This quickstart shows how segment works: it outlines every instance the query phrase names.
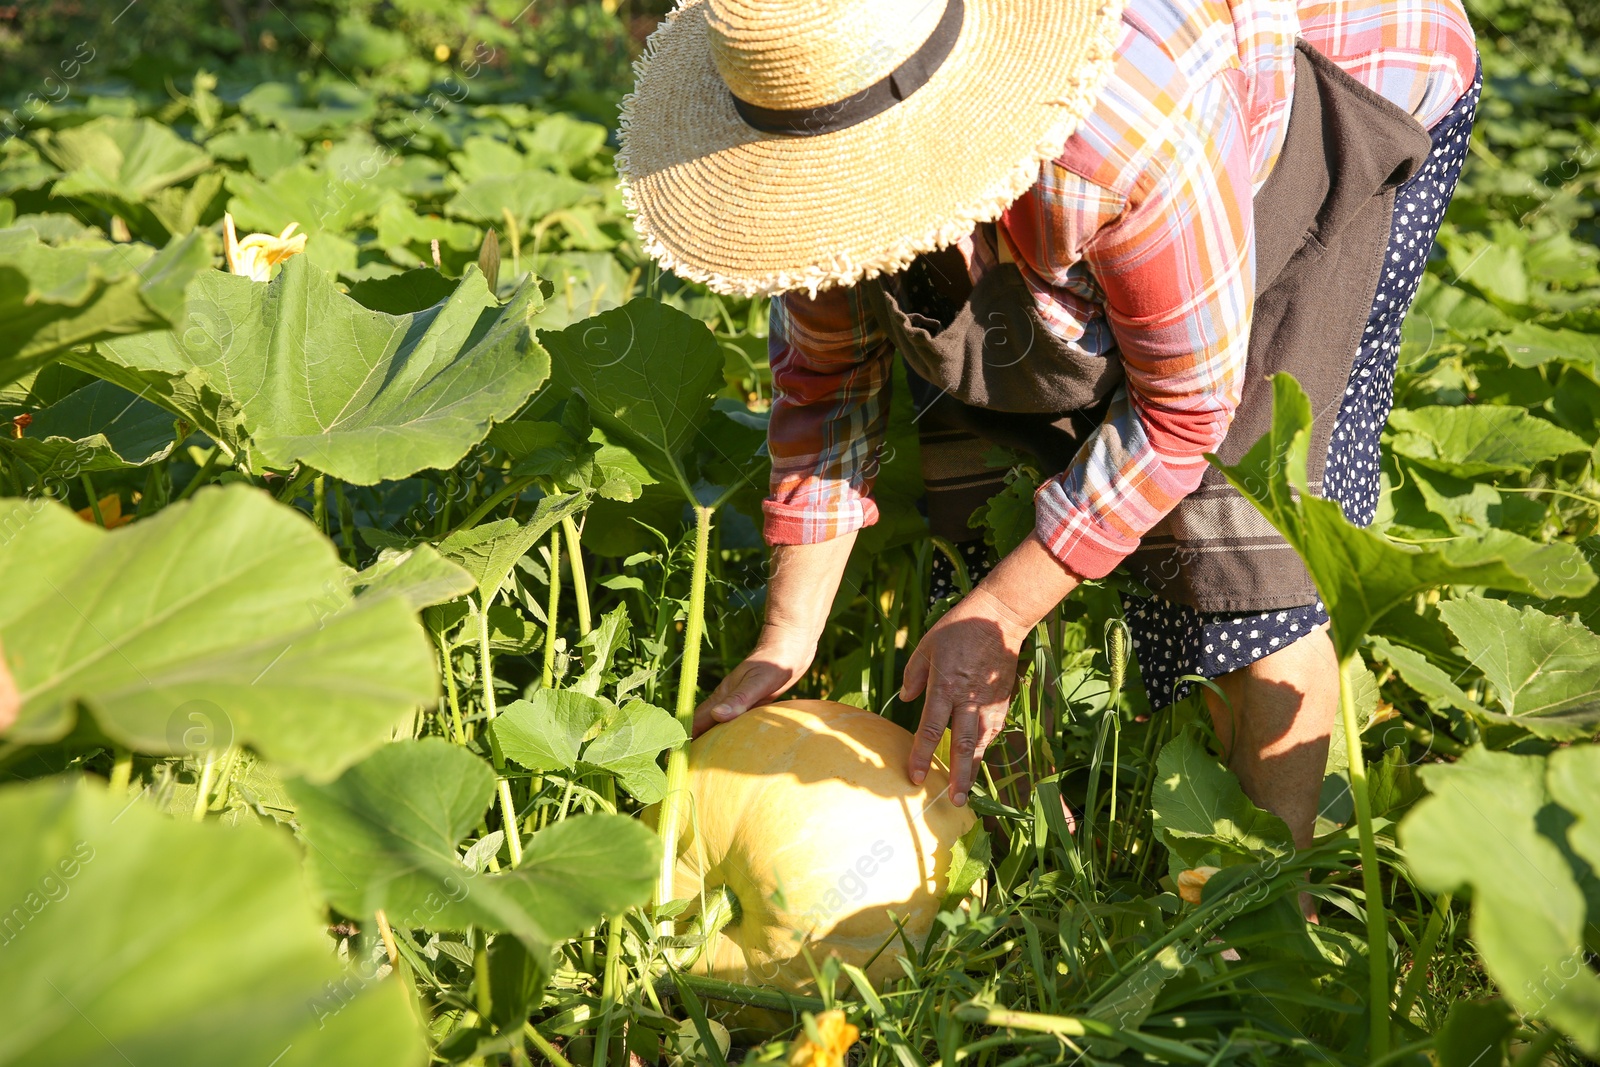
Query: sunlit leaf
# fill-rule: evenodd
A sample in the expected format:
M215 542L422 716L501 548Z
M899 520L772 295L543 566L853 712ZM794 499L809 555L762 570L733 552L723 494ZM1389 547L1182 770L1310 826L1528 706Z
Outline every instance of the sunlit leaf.
M635 819L610 815L574 816L533 834L525 844L522 864L515 871L477 875L460 859L458 845L483 816L494 791L494 774L487 764L463 748L436 738L389 744L329 784L291 783L302 831L311 846L309 861L315 880L332 904L347 914L364 916L382 908L394 923L433 929L462 929L470 925L512 933L531 948L546 952L553 943L649 899L660 848L658 838Z
M182 321L186 288L197 273L209 266L210 255L199 235L190 235L158 253L145 246L94 244L55 248L42 244L31 229L0 230L0 384L13 381L49 359L83 343L167 328Z
M1585 963L1586 902L1569 862L1556 842L1546 835L1543 813L1554 799L1546 787L1544 758L1489 751L1474 747L1458 763L1425 765L1420 772L1433 795L1421 800L1399 827L1399 839L1416 882L1430 892L1472 890L1471 934L1486 969L1509 1002L1520 1011L1551 1020L1590 1054L1600 1053L1600 980ZM1583 769L1592 782L1595 767ZM1582 797L1592 803L1587 786Z
M35 501L0 501L0 588L0 645L22 697L21 714L8 739L35 744L59 738L70 729L81 704L105 733L138 752L186 753L246 742L292 771L329 777L388 740L391 731L437 694L433 651L414 615L401 597L353 601L335 550L301 515L246 486L202 490L191 499L110 534L82 521L59 504Z
M0 789L0 824L25 831L0 834L0 896L8 905L0 978L0 1062L20 1067L128 1063L186 1067L257 1061L305 1067L334 1063L419 1067L428 1062L427 1048L397 978L379 979L372 965L345 970L331 950L323 915L309 896L297 850L283 832L256 826L195 825L167 817L148 805L87 783L57 779Z
M1221 468L1231 484L1256 506L1304 560L1330 616L1332 641L1341 660L1354 652L1375 621L1418 591L1445 584L1481 585L1544 596L1579 595L1596 585L1596 577L1577 549L1567 544L1539 544L1506 531L1494 530L1479 539L1463 539L1425 547L1395 544L1374 531L1350 525L1338 503L1310 496L1306 474L1311 422L1310 402L1291 375L1274 375L1273 427L1234 466Z
M713 392L721 385L722 356L713 335L702 323L655 300L641 298L554 333L541 331L540 338L551 349L554 379L586 397L593 420L613 440L630 448L656 478L678 485L687 495L688 487L682 483L682 458L711 409Z
M423 468L450 468L488 432L490 421L511 415L548 376L548 357L532 338L531 324L540 307L536 288L526 285L504 306L489 294L480 275L471 272L445 303L413 315L391 316L361 307L304 258L294 256L268 285L218 272L203 275L190 294L189 326L182 332L121 341L103 346L108 359L142 372L178 378L195 372L239 408L254 445L268 463L285 468L301 461L356 485L406 477Z
M1503 602L1479 597L1464 597L1440 605L1440 613L1470 659L1494 687L1495 696L1517 724L1538 735L1559 740L1572 740L1591 735L1600 729L1600 638L1578 623L1551 616L1531 607L1515 608Z

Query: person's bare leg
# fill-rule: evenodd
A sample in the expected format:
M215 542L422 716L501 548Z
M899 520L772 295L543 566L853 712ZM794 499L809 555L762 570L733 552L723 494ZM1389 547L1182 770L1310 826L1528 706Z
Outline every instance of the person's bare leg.
M1258 806L1284 819L1298 848L1309 846L1318 811L1332 725L1338 709L1339 671L1334 649L1323 627L1316 632L1246 667L1215 679L1227 702L1207 689L1206 699L1229 766L1235 771L1247 796ZM1308 917L1314 916L1309 896L1301 897Z

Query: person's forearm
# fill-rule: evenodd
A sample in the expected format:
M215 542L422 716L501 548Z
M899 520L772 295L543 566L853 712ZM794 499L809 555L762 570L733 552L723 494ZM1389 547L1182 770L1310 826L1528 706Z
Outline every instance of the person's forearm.
M807 635L813 642L820 638L850 557L856 535L853 531L835 538L817 543L773 546L766 612L766 626L794 634Z
M1025 630L1029 630L1046 616L1081 583L1081 578L1067 570L1050 552L1035 532L1009 554L979 583L973 592L992 599L1008 621Z

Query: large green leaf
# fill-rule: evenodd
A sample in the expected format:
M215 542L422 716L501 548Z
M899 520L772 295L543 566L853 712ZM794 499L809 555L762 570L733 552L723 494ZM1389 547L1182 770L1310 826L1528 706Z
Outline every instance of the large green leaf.
M7 907L0 944L0 1065L25 1066L160 1064L164 1067L213 1067L220 1063L274 1063L279 1067L351 1063L421 1067L429 1058L401 985L366 968L347 971L338 962L308 889L296 850L283 832L247 825L229 828L180 822L90 784L56 779L0 790L0 897Z
M641 298L573 325L558 333L541 332L541 340L551 348L554 378L586 397L593 420L610 438L630 448L656 478L677 484L691 498L681 460L711 410L713 393L721 383L723 359L714 337L704 324L653 299Z
M1471 934L1484 965L1508 1000L1522 1012L1542 1016L1559 1026L1590 1054L1600 1054L1600 980L1584 963L1585 899L1566 855L1542 829L1551 800L1544 759L1473 748L1457 764L1424 766L1420 772L1433 795L1421 800L1399 827L1399 839L1417 883L1432 893L1472 889ZM1562 777L1562 795L1592 805L1593 762L1586 757L1588 782Z
M526 227L553 212L599 197L600 189L565 175L546 171L528 170L519 172L493 174L460 184L455 194L445 205L446 212L453 217L494 225L503 225L505 212L509 210L521 228Z
M45 132L40 139L41 152L66 174L53 188L54 195L63 197L92 195L128 205L137 205L158 192L196 176L213 166L211 155L150 118L104 117L56 133Z
M526 523L503 519L451 534L438 544L439 551L465 569L477 583L481 604L488 605L493 600L518 560L563 519L576 513L585 501L579 493L541 498L532 518Z
M1309 400L1291 375L1274 375L1273 427L1233 467L1219 465L1228 479L1266 517L1300 555L1317 586L1331 620L1331 636L1341 660L1353 653L1376 620L1418 591L1446 584L1481 585L1544 596L1580 595L1595 585L1596 577L1577 549L1567 544L1542 545L1499 529L1481 537L1421 548L1392 542L1374 531L1350 525L1338 503L1313 497L1307 487L1307 457L1312 419Z
M21 712L9 739L36 744L65 735L82 704L106 734L139 752L180 753L237 740L300 773L327 778L370 752L437 692L432 646L402 597L380 597L354 602L335 549L302 515L245 486L201 490L193 499L108 534L52 502L0 501L0 589L0 646L20 692ZM198 715L209 738L197 743L190 729Z
M204 276L190 294L190 327L182 332L122 340L103 347L109 360L144 373L178 380L198 370L210 387L237 406L256 449L269 464L287 468L300 461L357 485L402 478L426 468L448 469L489 432L490 421L509 417L549 374L549 358L533 340L531 323L541 304L536 286L524 286L502 307L489 292L480 274L473 270L446 301L425 311L397 317L370 310L336 289L330 279L301 257L295 257L266 285L218 272Z
M1289 829L1281 818L1254 806L1245 796L1237 778L1225 768L1206 750L1194 730L1186 730L1165 745L1159 755L1151 801L1154 824L1166 840L1172 872L1201 865L1208 856L1252 862L1267 855L1287 855L1294 847Z
M210 265L210 255L199 235L191 234L158 253L143 245L77 244L59 249L42 244L34 230L20 228L0 231L0 384L8 383L75 345L167 327L182 321L185 289L196 274Z
M1539 735L1562 741L1592 735L1600 724L1600 638L1578 623L1551 616L1530 607L1516 608L1503 602L1479 597L1464 597L1440 605L1440 613L1467 655L1493 685L1496 698L1518 724Z
M534 771L598 770L613 774L637 800L648 805L661 799L665 792L666 776L656 761L662 752L682 745L687 739L682 727L669 712L639 700L631 700L619 707L604 699L568 690L538 690L528 699L509 704L491 727L500 750L513 761Z
M26 463L40 478L68 480L82 473L146 465L167 456L175 445L173 416L168 411L109 382L95 381L34 415L31 423L18 437L0 436L0 447Z
M468 832L481 820L494 792L494 773L485 762L464 749L439 739L391 743L329 784L291 783L314 877L331 903L345 913L363 917L382 907L393 923L432 929L462 929L469 925L509 932L538 950L649 899L659 854L658 838L634 819L604 814L570 818L532 835L526 843L521 867L501 874L477 874L463 862L457 849Z
M1581 438L1548 421L1534 417L1521 408L1500 406L1434 406L1412 409L1399 409L1392 413L1390 446L1394 451L1461 477L1507 472L1528 472L1541 462L1560 455L1589 450Z
M472 575L458 565L443 557L430 545L420 544L402 551L387 548L381 551L378 560L365 569L349 576L350 587L357 597L400 596L415 610L450 602L468 594L477 587Z

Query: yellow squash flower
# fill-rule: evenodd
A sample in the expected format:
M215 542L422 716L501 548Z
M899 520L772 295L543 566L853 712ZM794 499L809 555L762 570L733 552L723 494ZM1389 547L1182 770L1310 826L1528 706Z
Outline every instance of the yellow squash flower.
M228 268L231 273L260 282L269 281L272 267L305 250L308 235L295 233L299 223L291 223L277 237L267 234L251 234L242 240L238 239L233 217L229 212L224 219L226 244L225 251Z
M848 1021L842 1010L829 1010L814 1016L814 1028L822 1041L821 1045L815 1044L804 1030L792 1044L788 1062L790 1067L842 1067L845 1055L859 1038L859 1029Z
M1197 905L1201 903L1203 887L1220 869L1216 867L1204 866L1197 868L1181 871L1176 878L1180 898L1188 903Z

